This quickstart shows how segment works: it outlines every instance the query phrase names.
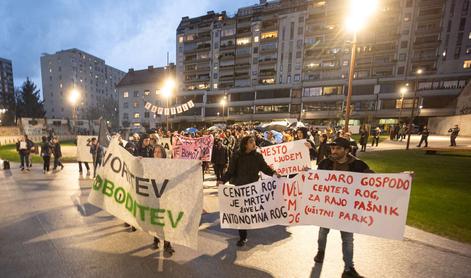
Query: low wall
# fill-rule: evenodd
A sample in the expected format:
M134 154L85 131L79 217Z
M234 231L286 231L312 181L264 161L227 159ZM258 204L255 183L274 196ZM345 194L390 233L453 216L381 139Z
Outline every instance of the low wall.
M471 136L471 114L467 114L463 115L460 115L444 117L433 117L429 118L428 123L428 127L431 133L434 134L445 135L449 135L448 130L456 125L459 125L460 131L459 136Z
M15 144L21 137L21 135L17 135L19 136L0 136L0 146L5 145L11 144ZM65 136L58 135L59 139L62 141L67 140L71 140L75 139L75 136L73 135L63 135ZM38 143L42 141L42 135L39 135L35 136L28 136L33 142Z

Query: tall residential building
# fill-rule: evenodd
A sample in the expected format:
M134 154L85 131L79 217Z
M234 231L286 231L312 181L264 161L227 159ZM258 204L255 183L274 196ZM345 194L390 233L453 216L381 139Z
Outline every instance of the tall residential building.
M5 58L0 58L0 108L7 108L8 104L7 101L7 97L14 94L14 86L13 75L12 64L11 60L3 59Z
M225 11L218 13L211 11L205 15L194 18L183 17L176 31L177 75L182 87L181 97L177 97L177 104L191 97L198 105L194 108L200 122L222 120L220 100L226 95L225 119L240 121L296 118L318 123L329 121L339 123L344 115L351 50L352 34L347 32L344 24L348 7L344 0L281 0L277 1L262 1L252 6L240 8L234 16L229 16ZM418 99L415 109L420 121L432 116L453 115L456 110L457 97L471 77L471 13L468 0L379 0L378 10L364 29L358 31L352 102L352 119L354 124L366 123L381 124L395 123L411 114L415 92ZM194 122L195 116L178 116L177 120ZM401 98L400 89L405 85L409 91ZM415 74L419 68L424 72L419 75Z
M143 127L148 129L162 126L167 119L165 115L159 115L156 111L152 112L150 107L145 107L145 103L149 103L156 107L167 107L167 99L163 95L161 90L168 79L175 80L175 65L171 64L167 66L155 68L151 65L147 69L139 70L135 70L131 68L116 86L117 94L119 97L119 126L126 128L138 128ZM175 103L175 97L174 95L168 99L169 108ZM173 115L170 120L173 120Z
M118 98L115 87L125 73L106 64L104 60L80 50L75 48L71 49L59 51L54 54L43 54L41 57L41 71L44 102L47 118L67 118L72 119L72 106L68 100L68 96L74 88L78 90L81 96L77 109L77 115L78 119L86 118L87 110L108 104L110 99L117 102Z

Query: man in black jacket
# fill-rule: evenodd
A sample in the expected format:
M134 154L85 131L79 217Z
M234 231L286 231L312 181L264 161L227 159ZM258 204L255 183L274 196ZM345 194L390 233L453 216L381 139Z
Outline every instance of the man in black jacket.
M421 138L419 144L418 143L417 147L421 147L422 143L425 143L425 147L428 147L428 137L430 133L430 132L427 127L428 126L424 126L423 130L420 132L421 136Z
M262 172L267 175L271 176L276 174L278 177L282 177L269 167L260 153L256 152L256 147L255 138L251 136L246 136L241 139L239 151L234 154L231 160L227 171L222 178L222 180L217 183L218 185L223 184L228 181L235 186L243 185L255 182L259 180L259 172ZM247 230L239 230L240 239L237 243L237 246L241 247L245 245L247 241Z
M318 170L329 170L344 171L368 173L372 173L368 165L364 162L350 155L351 147L349 140L339 137L334 140L331 144L331 153L330 157L323 160L318 166ZM353 233L341 231L342 245L343 259L345 263L345 267L341 278L352 277L362 277L355 270L353 262ZM318 252L314 259L318 263L323 263L329 229L321 227L319 230L318 241Z
M456 147L456 139L460 131L459 126L457 125L454 126L456 127L448 129L448 132L451 132L450 139L450 146L455 147Z
M214 170L216 177L217 182L222 180L225 166L226 167L228 160L228 152L229 152L226 148L222 143L220 139L215 139L214 146L212 151L211 162L213 165Z

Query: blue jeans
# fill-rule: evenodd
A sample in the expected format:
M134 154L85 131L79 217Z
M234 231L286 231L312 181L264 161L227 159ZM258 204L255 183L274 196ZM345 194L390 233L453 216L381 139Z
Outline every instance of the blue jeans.
M25 154L20 153L19 156L20 154L21 168L25 169L23 168L25 168L25 164L26 164L26 168L29 168L29 154L25 153Z
M353 260L353 233L341 231L342 244L342 248L343 258L345 265L345 270L347 270L354 267ZM325 252L326 245L327 241L327 236L330 230L331 229L320 227L319 231L318 240L318 250L321 251Z

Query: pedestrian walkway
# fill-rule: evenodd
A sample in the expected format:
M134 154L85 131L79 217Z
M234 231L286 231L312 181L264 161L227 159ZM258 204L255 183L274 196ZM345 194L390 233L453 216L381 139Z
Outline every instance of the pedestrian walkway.
M206 214L202 216L198 251L175 245L176 253L170 258L160 251L151 250L152 237L142 232L130 233L121 221L87 203L87 197L91 189L92 181L84 176L79 178L77 164L66 164L64 170L53 174L43 175L38 165L30 172L20 172L16 163L10 171L0 171L0 277L252 277L340 277L343 267L340 236L338 231L330 231L324 265L314 264L313 260L317 247L316 243L318 227L312 226L283 227L279 226L249 231L249 241L247 247L236 249L237 231L220 229L217 200L217 188L212 177L208 177L204 184ZM367 277L471 277L471 246L439 237L408 227L404 241L396 241L361 235L355 235L355 261L357 270Z
M378 147L371 147L371 139L367 147L367 151L373 151L396 150L405 150L407 142L407 136L406 139L401 141L392 141L388 139L379 143ZM450 136L430 135L428 138L428 148L446 148L450 146ZM458 137L457 142L457 147L462 148L470 148L471 152L471 137ZM417 146L420 141L420 135L411 135L409 149L419 149ZM423 143L420 149L424 149L424 145Z

